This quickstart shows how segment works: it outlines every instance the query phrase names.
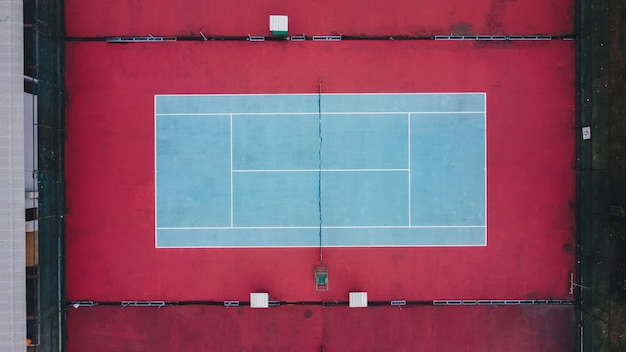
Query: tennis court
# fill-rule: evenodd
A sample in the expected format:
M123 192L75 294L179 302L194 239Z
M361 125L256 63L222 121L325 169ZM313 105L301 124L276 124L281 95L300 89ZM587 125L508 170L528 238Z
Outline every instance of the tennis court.
M286 2L276 10L271 3L253 4L240 12L241 4L193 2L175 9L171 3L159 0L150 5L126 8L73 1L68 8L74 15L67 28L73 36L179 35L178 40L122 43L80 40L67 43L67 202L67 300L89 300L99 305L68 308L68 343L74 351L88 344L95 350L154 349L216 350L403 351L571 351L575 325L570 279L575 269L575 222L574 119L575 109L574 42L563 40L435 40L434 36L454 34L473 35L568 33L572 20L563 14L574 5L570 0L518 2L446 3L401 1L392 6L348 0L323 6ZM269 38L267 15L283 10L289 17L290 35L307 34L304 41ZM348 300L352 292L367 292L367 309L350 308ZM251 293L267 293L268 309L252 309ZM315 267L327 268L328 290L319 290ZM313 41L312 35L344 35L341 40ZM251 41L248 36L265 33L266 41ZM110 26L101 22L104 13L111 15ZM211 40L217 34L242 36ZM154 10L156 18L137 15ZM379 36L354 38L362 33ZM389 302L406 302L400 308Z
M207 247L374 246L486 245L485 94L466 93L462 94L348 94L155 96L156 123L156 234L158 247Z
M557 59L572 52L571 42L496 44L478 50L472 42L374 42L388 57L381 57L357 40L337 43L211 43L171 43L117 46L106 43L74 43L68 46L68 65L74 66L68 88L73 98L68 106L68 253L68 271L81 281L68 281L69 297L111 300L133 298L244 300L254 287L265 287L278 299L314 300L339 298L355 287L361 287L380 300L398 294L416 299L510 299L567 298L572 265L572 209L567 206L574 193L570 154L572 144L570 120L573 109L571 64ZM323 252L332 285L325 295L315 291L312 268L319 263L320 213ZM452 237L446 228L444 235L409 226L464 226L477 234ZM289 65L276 72L262 67L273 60L275 50L287 50ZM171 71L177 79L159 70L171 61L187 60L188 64ZM198 281L195 275L180 275L198 267L217 285ZM533 62L533 70L509 70L514 61ZM91 72L101 72L95 85L83 83ZM253 54L259 66L245 66ZM341 66L357 57L358 65ZM135 84L119 85L136 76ZM162 230L173 227L191 228L178 231ZM101 58L86 63L84 56ZM318 78L322 77L321 105ZM206 67L214 68L208 81Z

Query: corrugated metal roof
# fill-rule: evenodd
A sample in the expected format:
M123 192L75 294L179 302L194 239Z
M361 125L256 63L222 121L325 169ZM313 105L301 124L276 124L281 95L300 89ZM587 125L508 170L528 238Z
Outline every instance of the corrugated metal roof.
M4 158L0 165L0 224L0 259L0 288L0 336L0 350L10 352L25 351L26 345L25 240L25 219L24 214L25 204L24 181L24 126L23 43L22 0L17 0L5 1L7 12L3 12L4 21L0 21L0 32L7 34L0 36L0 47L9 49L7 55L0 55L0 100L6 103L0 111L0 133L0 154Z

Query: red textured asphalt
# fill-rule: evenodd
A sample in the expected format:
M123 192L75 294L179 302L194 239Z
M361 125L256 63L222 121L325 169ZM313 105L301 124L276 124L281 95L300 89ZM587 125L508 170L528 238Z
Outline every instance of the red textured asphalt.
M574 0L494 0L472 1L448 0L391 0L320 0L307 2L284 0L249 1L243 0L220 1L116 0L105 1L83 0L65 0L66 29L69 36L97 36L134 35L138 36L157 35L199 35L200 30L206 35L269 35L269 14L283 14L289 16L289 30L291 34L324 35L332 34L355 35L402 35L492 34L573 34Z
M66 81L68 92L66 158L67 205L67 293L69 299L116 300L247 300L249 292L260 290L269 291L271 300L345 300L349 290L367 290L372 300L404 299L413 300L448 299L568 299L569 273L574 269L574 223L575 175L572 165L574 158L574 44L566 41L538 42L361 42L308 42L280 43L216 42L182 42L118 45L103 43L67 43ZM172 93L315 93L320 75L325 93L352 92L487 92L488 194L488 246L475 248L328 248L323 255L330 271L330 291L323 293L315 292L312 270L318 258L318 249L154 249L154 95Z
M273 351L348 352L352 351L393 352L411 351L432 352L448 351L463 352L485 351L510 352L562 352L575 350L575 329L574 306L416 307L399 309L390 307L349 308L345 307L283 307L255 310L245 307L233 308L198 306L185 307L137 308L101 307L70 309L68 316L68 351L110 352L159 351Z
M66 172L68 214L66 225L66 287L69 300L248 300L250 291L269 291L271 300L346 300L349 291L366 290L370 300L493 299L568 299L569 273L574 269L574 101L574 42L404 42L396 41L312 43L180 42L121 45L89 42L68 42L66 56L67 111ZM487 92L488 190L488 246L472 248L327 248L323 254L330 271L330 291L315 292L312 268L317 262L319 249L154 249L154 95L192 93L316 93L318 76L323 76L323 92ZM575 349L574 306L538 306L365 308L283 306L266 310L199 306L152 308L94 307L69 310L67 318L67 351L318 351L423 351L571 351ZM325 35L563 34L573 33L574 0L495 0L483 1L431 0L415 1L355 0L300 2L284 0L257 1L65 0L67 36L196 35L269 35L268 14L288 14L290 34Z

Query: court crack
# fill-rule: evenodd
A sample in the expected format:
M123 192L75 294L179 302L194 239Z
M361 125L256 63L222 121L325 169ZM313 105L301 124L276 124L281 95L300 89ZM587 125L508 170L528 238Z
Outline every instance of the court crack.
M321 107L322 87L322 81L321 76L318 80L318 138L319 142L318 155L318 214L319 218L318 219L319 227L318 231L320 254L320 265L323 261L322 242L322 228L323 224L322 205L322 147L323 143L322 128L322 111Z

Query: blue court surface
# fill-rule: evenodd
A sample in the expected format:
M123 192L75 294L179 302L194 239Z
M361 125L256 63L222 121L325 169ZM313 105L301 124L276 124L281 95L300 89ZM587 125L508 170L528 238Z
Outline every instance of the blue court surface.
M486 97L484 93L450 93L446 94L320 94L226 95L160 95L155 97L156 247L299 247L330 246L486 246Z

